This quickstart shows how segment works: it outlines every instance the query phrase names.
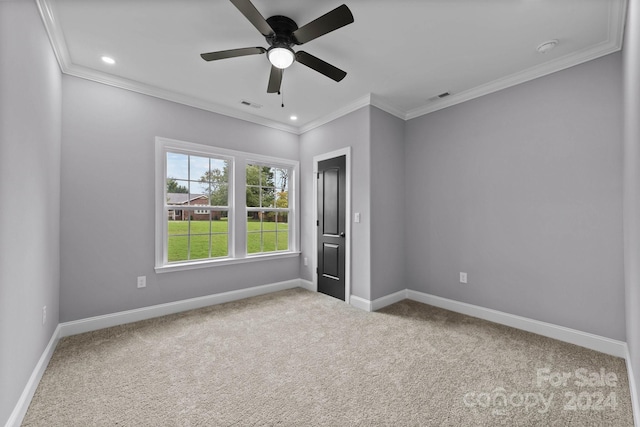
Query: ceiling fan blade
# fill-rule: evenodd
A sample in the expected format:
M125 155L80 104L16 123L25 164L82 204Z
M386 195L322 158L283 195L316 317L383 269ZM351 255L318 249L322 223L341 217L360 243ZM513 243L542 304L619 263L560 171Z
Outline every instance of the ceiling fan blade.
M276 93L280 92L281 85L283 74L283 70L272 65L271 69L270 76L268 84L267 93Z
M328 63L314 56L303 51L298 51L296 54L296 60L301 63L330 78L338 82L342 80L346 75L347 73Z
M234 5L254 26L262 35L266 37L275 33L275 32L265 19L255 7L250 0L230 0Z
M343 4L335 9L307 24L292 32L297 44L303 44L328 33L354 22L353 16L349 8Z
M259 47L251 47L247 48L244 48L221 51L206 53L201 54L202 59L206 61L210 61L243 56L258 54L262 54L266 52L266 49Z

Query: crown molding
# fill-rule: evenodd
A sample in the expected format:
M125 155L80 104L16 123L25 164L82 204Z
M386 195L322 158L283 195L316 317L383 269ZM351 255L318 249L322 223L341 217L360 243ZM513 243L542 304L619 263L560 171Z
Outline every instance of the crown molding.
M566 69L620 50L620 46L611 45L607 42L604 46L600 45L576 54L568 55L558 59L529 69L522 72L516 73L473 88L450 96L444 99L435 101L431 104L411 110L406 113L405 120L409 120L423 115L477 98L511 87Z
M572 53L530 68L456 94L421 107L406 112L405 120L409 120L417 117L467 101L523 83L581 64L615 52L621 50L623 41L625 16L626 16L626 2L619 0L610 2L609 13L609 31L607 41L583 50Z
M394 116L403 120L406 120L406 112L403 110L385 101L380 97L371 93L371 100L370 105L382 110Z
M299 128L299 134L302 134L325 124L337 119L361 108L365 106L371 105L371 94L368 94L360 98L329 114L310 122Z
M399 108L383 100L380 96L370 93L359 98L339 109L299 127L289 125L218 104L113 75L73 64L70 58L63 32L55 18L55 6L47 0L36 0L41 16L55 55L63 73L189 106L287 132L300 135L368 105L374 106L405 121L486 95L560 71L606 55L618 51L622 48L627 3L623 0L612 0L609 9L609 33L606 41L590 48L575 52L528 69L452 95L448 97L408 111Z
M89 80L127 90L193 107L287 132L296 134L300 133L298 128L265 118L186 95L163 89L136 81L117 76L74 64L70 58L63 32L55 18L56 14L54 5L46 0L36 0L43 22L61 70L65 74Z
M127 79L72 64L63 69L63 73L73 76L78 77L123 89L189 106L268 127L296 134L299 134L298 128L265 118L196 98L142 83L137 81Z

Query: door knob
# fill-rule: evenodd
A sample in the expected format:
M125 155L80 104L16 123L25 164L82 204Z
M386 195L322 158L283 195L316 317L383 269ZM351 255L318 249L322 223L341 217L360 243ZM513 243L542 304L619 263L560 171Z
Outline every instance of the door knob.
M346 236L345 233L346 232L341 232L339 235L344 238Z

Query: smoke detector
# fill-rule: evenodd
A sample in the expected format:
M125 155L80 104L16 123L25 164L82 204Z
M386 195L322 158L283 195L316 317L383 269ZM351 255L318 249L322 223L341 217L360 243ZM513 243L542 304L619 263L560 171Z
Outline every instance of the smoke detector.
M535 50L539 53L544 54L556 47L556 45L560 42L556 39L554 39L541 43Z

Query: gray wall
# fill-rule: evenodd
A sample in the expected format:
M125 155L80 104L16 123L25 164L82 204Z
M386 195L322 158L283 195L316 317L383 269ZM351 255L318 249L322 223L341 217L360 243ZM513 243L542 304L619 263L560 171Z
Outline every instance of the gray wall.
M370 228L371 224L370 213L371 208L370 195L370 138L369 133L370 107L364 107L356 111L305 133L300 136L300 158L301 180L300 192L301 206L301 226L302 256L308 258L309 262L307 267L300 264L300 278L312 281L312 259L317 256L313 244L313 234L316 229L314 225L315 217L313 210L313 157L347 147L351 147L352 181L351 203L352 212L361 212L361 222L356 224L352 222L351 229L352 238L351 263L351 294L370 300L371 279L370 258Z
M629 349L636 386L640 386L640 118L640 44L640 2L636 0L630 0L628 5L624 52L624 97L625 115L624 138L624 215L625 261L626 315L626 339Z
M621 57L618 53L406 122L405 167L406 191L405 224L408 288L514 314L625 341L622 216L622 128ZM468 272L469 285L459 284L458 272Z
M0 193L3 204L0 214L0 426L5 424L58 323L59 273L59 229L61 89L60 72L35 4L31 1L0 2ZM47 323L42 326L42 308L47 305Z
M378 298L406 289L405 274L405 242L403 218L405 201L404 194L404 130L405 122L377 108L371 107L371 185L371 300Z
M299 258L292 258L160 274L154 272L155 195L154 174L154 138L158 136L290 159L299 159L298 136L163 100L65 75L63 79L63 112L61 237L61 322L173 301L299 278ZM136 289L136 276L147 275L147 288Z

